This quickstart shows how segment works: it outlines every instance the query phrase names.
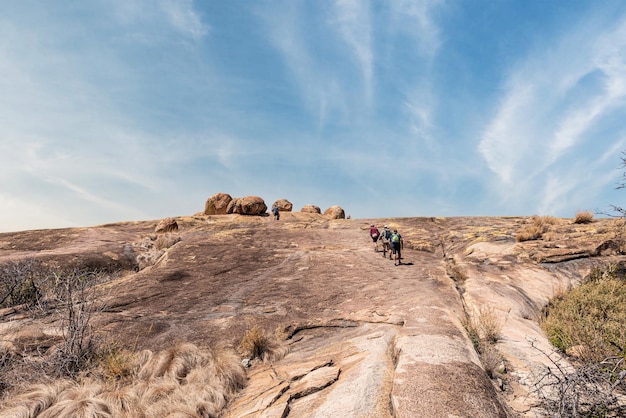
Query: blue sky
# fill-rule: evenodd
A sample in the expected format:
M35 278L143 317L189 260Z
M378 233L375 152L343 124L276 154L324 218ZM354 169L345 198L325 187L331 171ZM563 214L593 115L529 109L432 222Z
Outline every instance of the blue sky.
M303 205L342 206L353 218L423 216L501 216L534 214L573 217L578 210L608 210L611 205L623 206L625 191L615 189L622 173L620 154L626 150L626 5L625 1L467 0L366 1L348 0L221 1L213 0L96 0L68 1L23 0L0 2L0 231L82 226L194 214L203 210L206 198L221 191L236 197L260 195L269 206L278 198L288 198L298 211Z

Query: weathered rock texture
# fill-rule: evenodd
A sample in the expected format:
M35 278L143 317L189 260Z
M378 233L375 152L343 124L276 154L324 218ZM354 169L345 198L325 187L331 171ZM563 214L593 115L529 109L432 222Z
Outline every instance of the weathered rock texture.
M301 212L306 213L314 213L321 214L321 210L319 206L308 204L309 205L304 205L301 210Z
M177 222L175 218L167 218L160 221L155 228L155 232L158 233L173 232L178 230L178 226Z
M234 198L229 204L227 208L227 213L230 214L253 215L261 215L266 213L267 207L263 199L257 196L249 196L242 198Z
M293 208L293 204L286 199L282 198L275 201L271 208L278 207L281 212L291 212Z
M232 197L228 194L219 192L215 194L207 199L205 206L204 214L209 215L214 215L227 214L229 205L232 201Z
M345 219L345 213L343 209L339 206L332 206L330 207L324 211L324 215L332 219Z
M626 262L616 246L609 245L614 236L610 220L600 220L589 225L575 225L569 220L558 220L544 240L515 242L515 234L527 218L408 218L347 220L309 213L290 213L278 224L265 217L221 216L177 217L180 241L169 247L154 265L106 284L106 308L93 319L96 330L131 343L134 349L161 350L183 341L205 346L224 344L235 347L253 324L275 337L288 353L265 363L252 359L246 386L220 414L226 417L537 417L542 413L530 391L536 372L549 363L530 343L546 351L550 347L537 322L541 309L557 290L579 283L592 267L605 262ZM146 249L137 244L153 232L157 222L134 222L95 227L0 234L0 261L34 258L59 264L90 262L96 253L101 261L124 267ZM495 347L503 358L507 371L492 382L464 330L463 321L491 309L501 320L501 335ZM52 318L32 318L18 308L1 312L0 340L17 348L26 335L40 335L50 340L58 331ZM399 230L405 241L404 264L397 266L373 250L367 231L370 223L387 224Z

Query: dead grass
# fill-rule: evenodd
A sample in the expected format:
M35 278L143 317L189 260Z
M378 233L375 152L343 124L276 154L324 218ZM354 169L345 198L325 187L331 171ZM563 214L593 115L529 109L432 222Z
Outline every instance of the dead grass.
M105 380L120 381L130 378L134 373L137 366L137 353L127 349L115 342L111 342L103 346L98 355L98 371Z
M472 316L465 319L462 324L476 351L479 355L484 368L490 378L494 378L497 371L503 360L495 345L501 336L502 324L493 308L492 307L483 308Z
M131 373L131 378L126 381L114 381L92 376L91 378L82 377L76 381L64 379L48 384L32 386L27 390L5 396L4 402L0 402L0 417L107 417L162 417L166 416L215 417L245 384L246 375L239 358L234 351L227 349L203 349L191 344L183 344L155 354L147 350L128 356L122 350L109 353L118 359L101 367L118 370L111 365L124 364L117 373Z
M533 240L541 239L544 233L548 231L551 225L555 225L558 221L557 218L550 216L539 216L535 215L531 217L530 222L522 226L517 232L515 237L518 242L528 241Z
M573 222L576 224L588 224L593 222L594 213L590 211L577 211L575 215Z
M286 349L279 344L276 338L268 335L264 329L257 325L253 325L245 334L240 341L237 350L240 354L251 359L258 359L262 361L274 361L283 357L286 353Z

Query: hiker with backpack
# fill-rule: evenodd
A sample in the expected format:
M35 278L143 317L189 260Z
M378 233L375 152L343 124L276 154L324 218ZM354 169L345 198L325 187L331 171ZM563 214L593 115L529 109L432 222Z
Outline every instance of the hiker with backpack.
M380 232L377 227L373 224L371 224L370 229L370 237L372 238L374 245L374 249L377 253L378 249L378 240L380 236Z
M274 214L274 218L275 220L279 220L280 215L279 214L279 210L278 206L274 206L272 210L273 214Z
M401 265L401 251L403 244L402 236L398 232L395 228L393 232L390 239L391 243L392 253L395 254L395 258L394 265Z
M390 240L392 233L388 225L384 225L384 228L381 235L380 240L382 241L383 253L383 258L386 258L387 252L389 253L389 257L390 261L392 258L392 254L390 244Z

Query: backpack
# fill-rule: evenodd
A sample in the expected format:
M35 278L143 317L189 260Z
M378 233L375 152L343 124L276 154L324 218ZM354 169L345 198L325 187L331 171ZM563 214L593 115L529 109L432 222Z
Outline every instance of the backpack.
M389 239L390 238L392 234L391 230L387 229L384 230L384 235L386 239Z
M395 243L399 243L400 241L400 234L392 234L391 238L391 242Z

